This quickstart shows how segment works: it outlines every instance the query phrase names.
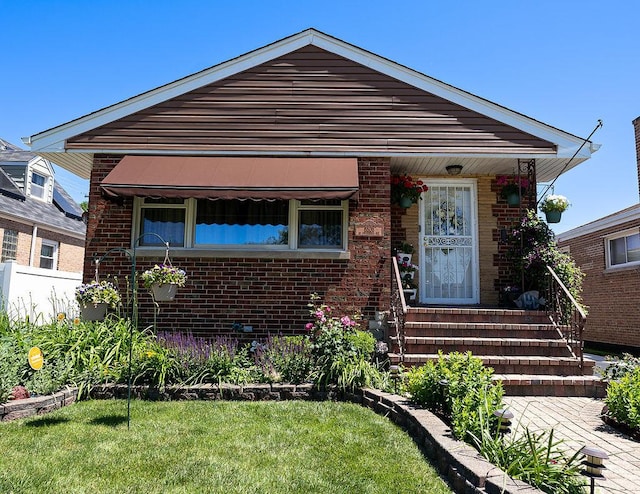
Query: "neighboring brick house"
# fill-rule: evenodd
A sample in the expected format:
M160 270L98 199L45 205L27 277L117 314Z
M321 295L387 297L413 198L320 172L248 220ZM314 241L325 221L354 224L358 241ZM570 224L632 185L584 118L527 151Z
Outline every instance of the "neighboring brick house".
M46 269L73 272L81 272L83 267L85 232L86 227L82 219L82 212L79 207L55 179L53 169L49 161L28 151L24 150L0 138L0 238L1 246L0 263L14 260L20 265Z
M567 249L586 275L583 295L585 304L590 308L584 335L585 341L593 343L607 349L619 347L623 349L631 349L636 353L640 352L640 203L558 235L558 243L561 248ZM638 176L640 189L640 117L633 121L636 147Z
M361 310L365 318L390 307L392 252L406 239L418 248L413 260L419 265L419 303L457 305L497 304L499 291L510 279L500 234L520 217L523 206L535 207L535 181L546 181L588 159L599 146L579 138L315 30L311 29L28 138L33 150L91 182L84 277L94 277L95 259L109 253L100 265L100 276L117 275L124 292L134 246L139 271L163 260L165 253L160 237L171 243L171 261L188 272L189 282L172 303L163 304L156 315L149 294L139 293L140 323L204 333L231 333L235 321L253 328L255 334L299 332L308 318L306 302L313 291L340 311ZM406 210L390 202L390 176L404 172L420 178L430 187L419 202ZM520 208L507 205L495 181L499 175L526 175L531 185L524 191Z

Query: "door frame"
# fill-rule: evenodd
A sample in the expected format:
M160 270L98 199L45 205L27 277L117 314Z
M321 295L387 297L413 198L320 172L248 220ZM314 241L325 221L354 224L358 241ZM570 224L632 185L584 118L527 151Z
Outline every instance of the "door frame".
M442 304L465 305L475 305L480 303L480 281L479 248L478 199L477 180L473 178L459 178L455 179L439 178L432 179L422 178L423 182L430 188L433 186L469 186L471 195L471 205L472 237L471 257L472 267L471 271L473 279L472 282L472 297L463 301L459 299L453 299L449 302L444 299L427 299L425 286L426 280L426 266L424 260L425 249L423 243L423 239L425 228L425 206L422 201L419 201L419 254L420 258L419 265L419 301L423 304Z

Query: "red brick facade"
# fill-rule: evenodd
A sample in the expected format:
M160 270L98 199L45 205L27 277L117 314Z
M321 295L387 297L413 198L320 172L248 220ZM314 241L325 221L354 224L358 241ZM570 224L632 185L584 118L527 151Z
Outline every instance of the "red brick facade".
M640 308L639 304L640 284L640 268L636 266L625 268L606 269L606 236L630 229L637 231L640 226L640 214L636 214L636 219L605 228L594 230L586 234L564 240L560 237L559 247L569 247L570 253L578 265L586 274L583 295L584 302L589 308L584 337L585 341L611 345L640 347Z
M186 270L189 278L186 286L180 290L174 302L162 304L156 316L157 330L181 330L204 334L219 334L232 333L232 325L236 322L254 327L252 337L262 337L269 333L300 333L308 319L307 305L310 293L315 292L342 314L362 310L365 320L373 317L374 311L387 309L390 296L390 251L391 235L389 186L390 168L388 158L359 159L360 192L357 201L351 200L349 206L348 248L351 259L276 258L265 252L263 257L182 257L172 253L172 264ZM122 157L116 156L96 155L91 178L90 205L84 273L85 281L94 277L94 259L114 249L101 263L99 271L100 280L112 274L117 276L122 294L126 292L127 277L131 274L131 261L120 249L131 247L133 201L129 198L113 201L102 198L99 183ZM144 327L154 322L154 306L150 295L139 289L139 326ZM383 237L356 236L356 227L370 220L383 227ZM144 257L137 259L137 273L164 259Z

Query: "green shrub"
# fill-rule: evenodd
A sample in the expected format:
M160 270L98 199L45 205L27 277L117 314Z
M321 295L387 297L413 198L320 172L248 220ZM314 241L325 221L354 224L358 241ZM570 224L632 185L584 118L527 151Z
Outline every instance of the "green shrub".
M545 266L550 265L577 302L582 303L582 283L585 275L575 263L570 255L560 252L553 232L549 227L537 214L535 210L527 210L525 215L518 224L508 234L508 249L507 254L513 268L512 276L514 285L520 286L522 275L525 290L537 290L543 292L547 289L549 272Z
M640 357L635 357L628 353L624 353L621 358L619 357L608 357L606 358L608 365L602 372L602 379L609 381L617 380L627 375L632 373L635 369L640 368Z
M437 361L432 361L420 367L410 369L407 374L405 388L415 402L438 413L450 422L454 434L457 438L465 440L469 433L479 434L482 426L479 415L479 410L484 403L488 403L492 424L496 421L492 413L501 407L503 392L501 384L492 382L493 369L484 366L481 359L472 356L471 351L464 354L456 352L445 355L441 351Z
M640 367L635 367L632 371L624 375L617 381L611 381L608 386L605 402L608 408L608 414L617 421L626 425L634 429L640 429Z

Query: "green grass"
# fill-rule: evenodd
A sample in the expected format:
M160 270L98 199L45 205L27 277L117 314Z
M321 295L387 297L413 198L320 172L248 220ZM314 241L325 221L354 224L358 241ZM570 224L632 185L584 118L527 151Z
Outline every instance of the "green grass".
M78 403L41 417L0 424L0 492L5 493L278 493L413 493L438 494L451 492L406 434L387 419L357 405L331 402L131 402L131 430L126 429L126 401L89 401Z

